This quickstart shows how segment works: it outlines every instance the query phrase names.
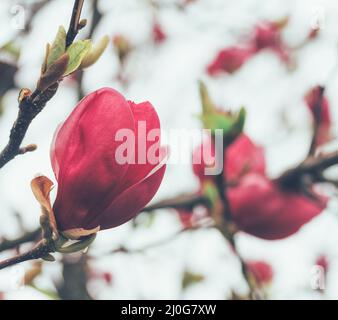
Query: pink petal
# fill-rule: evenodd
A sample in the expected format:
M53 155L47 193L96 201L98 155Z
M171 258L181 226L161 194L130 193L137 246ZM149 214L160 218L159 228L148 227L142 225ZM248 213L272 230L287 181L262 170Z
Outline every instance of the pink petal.
M228 195L234 220L240 229L255 236L266 239L280 239L291 235L296 232L306 223L319 214L325 207L325 201L313 201L298 193L282 191L271 181L268 178L255 174L246 175L238 186L228 190Z
M113 194L117 194L143 179L157 166L160 161L159 154L161 148L160 141L160 121L154 107L149 102L145 102L138 104L131 102L129 102L134 119L135 133L135 153L135 163L129 165L128 169L121 182ZM153 146L158 150L158 159L148 159L147 155L148 149ZM151 130L157 130L158 134L158 139L155 141L148 141L148 136ZM140 131L138 129L140 125Z
M120 194L100 216L98 216L93 220L85 223L87 227L96 225L100 225L101 230L116 227L128 221L136 216L150 201L154 196L159 188L163 179L166 168L166 165L162 164L155 172L136 184L130 187Z
M55 213L59 227L63 230L81 226L83 221L91 211L115 185L118 185L128 169L128 164L120 164L115 161L115 150L122 143L115 140L115 133L122 128L134 131L134 119L128 103L116 90L105 88L93 93L79 103L76 108L60 129L56 138L52 155L53 166L58 180L58 193L54 208Z

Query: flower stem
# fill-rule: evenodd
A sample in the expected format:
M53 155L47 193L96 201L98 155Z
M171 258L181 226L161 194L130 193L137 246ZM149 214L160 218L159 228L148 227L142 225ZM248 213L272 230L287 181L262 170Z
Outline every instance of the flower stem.
M41 228L37 228L36 230L28 232L16 239L10 240L4 240L4 241L0 243L0 252L6 251L7 250L14 249L21 245L22 244L29 242L32 242L38 240L39 237L41 237Z

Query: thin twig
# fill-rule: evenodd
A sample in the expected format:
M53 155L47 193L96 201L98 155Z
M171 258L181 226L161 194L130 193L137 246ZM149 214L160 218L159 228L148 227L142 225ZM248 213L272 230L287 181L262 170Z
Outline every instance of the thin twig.
M36 241L41 235L41 229L39 228L35 230L34 231L28 232L16 239L10 240L5 240L0 243L0 252L2 252L8 250L14 249L21 245L25 243L32 242Z
M167 237L159 240L155 242L150 243L142 247L138 248L128 248L125 246L121 246L109 252L108 254L124 253L125 254L134 254L143 253L148 250L162 246L171 242L177 238L179 236L188 232L192 232L194 231L207 229L211 228L215 228L215 224L210 224L203 226L204 225L199 225L188 227L183 228L174 233ZM91 258L96 258L96 256L88 256Z
M93 0L92 5L92 22L90 28L89 35L88 33L88 38L91 39L93 35L103 16L99 10L98 7L99 0ZM83 88L83 86L84 70L79 70L77 73L77 90L78 100L80 100L85 96L85 92Z
M199 194L193 193L186 193L188 194L183 194L169 199L163 200L148 206L143 209L142 212L151 212L155 210L172 208L170 209L180 209L188 211L192 211L195 207L200 206L210 207L210 202L208 198Z
M72 15L67 34L66 41L66 47L68 47L72 44L80 29L80 25L79 24L81 15L82 7L83 9L84 0L75 0L73 8Z
M197 194L183 194L183 195L170 199L156 203L147 207L142 210L142 212L151 212L158 209L163 209L167 208L176 209L182 209L191 210L195 207L201 205L209 206L208 201L205 197L203 197ZM23 244L37 240L41 234L41 229L40 227L35 230L27 233L23 235L16 239L10 240L5 240L0 243L0 253L7 250L14 249Z
M325 170L333 166L338 164L338 150L330 153L325 154L321 154L315 157L310 157L300 164L295 167L288 170L284 172L281 176L276 179L276 181L287 188L290 187L297 187L302 178L306 175L310 176L313 182L321 182L322 174Z
M46 104L56 93L59 85L55 83L42 93L38 88L32 93L25 96L19 103L19 110L17 118L11 130L9 140L7 144L0 154L0 169L17 156L17 155L22 154L21 144L32 121L44 108ZM84 0L75 0L70 27L67 34L68 44L74 40L78 30L80 15Z
M319 132L322 119L322 107L325 89L325 87L320 86L319 89L319 93L313 109L314 117L314 121L313 134L309 152L308 156L313 156L315 153L317 145L318 137Z
M25 261L38 259L43 257L47 255L48 253L52 252L52 250L49 243L44 241L40 241L34 248L22 254L19 254L11 258L7 259L4 260L0 262L0 270L1 270L10 266L21 263Z

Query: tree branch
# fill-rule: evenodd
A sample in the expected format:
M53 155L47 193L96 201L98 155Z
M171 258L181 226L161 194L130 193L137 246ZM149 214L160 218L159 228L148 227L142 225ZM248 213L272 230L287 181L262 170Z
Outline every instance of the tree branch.
M302 177L307 176L311 177L312 182L322 182L322 173L328 168L338 164L338 150L330 153L320 155L316 157L309 157L303 162L297 166L286 171L279 177L275 180L279 183L287 188L299 187Z
M36 88L33 93L27 93L19 103L19 110L17 118L12 127L10 134L9 141L0 154L0 169L17 156L22 153L20 148L23 140L30 125L34 118L42 111L46 104L55 94L58 88L58 83L51 86L43 92ZM68 45L72 43L76 36L79 30L79 20L84 0L75 0L70 26L67 35Z
M99 0L93 0L92 5L92 24L91 22L90 30L88 36L89 40L93 35L95 31L103 16L99 10L98 7ZM79 70L77 74L77 90L78 100L81 100L85 95L85 93L83 87L84 70Z
M16 239L10 240L5 240L0 243L0 252L2 252L8 250L14 249L16 248L22 244L29 242L33 242L37 240L41 235L41 229L39 228L33 231L29 232Z
M11 258L7 259L4 260L0 262L0 270L16 264L21 263L25 261L38 259L44 257L49 253L54 251L53 250L49 242L44 240L42 240L31 250L28 251L22 254L19 254Z
M313 134L309 152L308 156L313 156L315 153L317 147L317 143L319 131L322 119L322 105L324 96L325 88L325 87L320 86L319 89L319 93L317 101L315 103L313 111L314 113L314 121Z
M194 231L207 229L211 228L215 228L215 224L210 224L206 225L198 225L190 227L186 227L181 229L165 238L161 239L158 241L150 243L142 247L138 248L128 248L125 246L121 246L109 252L108 254L122 253L126 254L130 254L143 253L148 250L151 249L159 247L168 243L169 243L174 240L179 236L188 232L192 232ZM98 258L95 256L90 256L88 257L92 259Z
M81 25L79 24L81 15L82 8L84 3L84 0L75 0L73 8L73 11L66 38L66 47L69 47L73 42L78 33L81 28Z
M183 194L169 199L163 200L148 206L143 209L142 212L151 212L155 210L162 209L170 208L173 209L180 209L190 211L194 208L198 206L204 206L209 207L210 205L210 201L204 196L194 193L191 193L187 194Z

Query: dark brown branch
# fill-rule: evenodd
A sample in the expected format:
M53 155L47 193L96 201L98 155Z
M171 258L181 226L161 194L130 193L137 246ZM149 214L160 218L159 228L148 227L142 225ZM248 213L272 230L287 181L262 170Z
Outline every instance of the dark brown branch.
M204 225L198 225L190 227L186 227L181 229L169 236L165 238L155 242L151 243L139 248L128 248L125 246L121 246L113 250L109 253L108 254L122 253L129 254L143 253L148 250L162 246L174 240L179 236L188 232L192 232L194 231L207 229L211 228L215 228L215 224ZM97 258L94 256L90 256L90 258Z
M66 47L69 47L73 42L78 33L81 28L80 23L79 25L81 15L82 7L83 9L84 0L75 0L73 8L73 11L70 23L67 34L66 41Z
M40 241L33 249L26 252L22 254L19 254L11 258L7 259L4 260L0 262L0 270L23 262L26 261L33 260L41 258L45 256L49 253L53 251L49 243L45 241Z
M98 6L99 0L93 0L92 9L92 13L93 13L92 17L92 21L90 29L88 38L91 38L93 35L103 16L101 12L99 11Z
M338 164L338 151L320 155L316 157L311 157L307 159L303 162L297 166L288 170L275 180L287 188L297 188L303 177L307 175L312 179L312 182L322 182L322 172L330 167Z
M315 103L313 111L314 115L314 121L313 134L309 152L308 156L313 156L315 153L317 145L318 136L321 122L322 114L322 106L325 89L325 87L319 87L319 92L317 101Z
M20 147L27 131L33 119L42 111L46 104L55 94L58 88L58 83L56 83L43 92L37 89L32 93L25 96L19 104L19 112L16 120L11 130L8 144L6 146L0 153L0 169L17 156L22 153ZM70 44L74 39L79 30L73 28L78 28L81 11L84 0L75 0L70 27L68 32Z
M41 229L39 228L33 231L29 232L16 239L10 240L5 240L0 243L0 252L2 252L8 250L15 249L19 246L25 243L32 242L36 241L41 235Z
M173 209L184 209L190 211L195 207L201 205L208 207L210 205L208 199L204 197L197 194L184 194L173 198L159 202L154 204L143 209L142 212L151 212L158 209L172 208ZM16 239L10 240L5 240L0 243L0 252L8 250L14 249L21 245L29 242L33 242L39 239L41 235L41 229L40 227L35 230L27 233L23 235Z
M142 212L151 212L155 210L161 209L165 209L169 208L174 209L180 209L188 211L192 211L192 209L198 206L204 206L209 207L210 205L210 201L204 196L199 195L199 194L194 193L192 194L183 194L172 198L157 202L157 203L148 206L143 209Z
M92 5L92 20L89 33L87 38L91 39L93 35L103 16L99 10L98 7L99 0L93 0ZM85 95L85 93L83 87L84 70L79 70L77 74L77 90L78 100L81 100Z

